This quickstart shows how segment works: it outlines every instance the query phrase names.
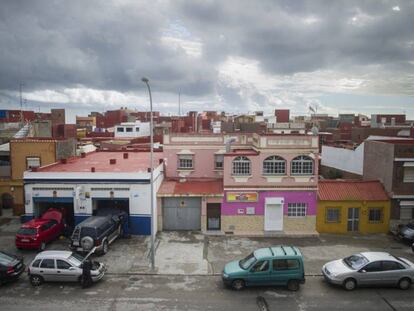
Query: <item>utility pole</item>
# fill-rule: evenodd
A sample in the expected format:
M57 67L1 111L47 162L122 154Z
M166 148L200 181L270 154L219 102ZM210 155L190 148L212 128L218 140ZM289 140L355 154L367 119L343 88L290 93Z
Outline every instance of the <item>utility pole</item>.
M19 85L20 101L20 121L23 125L24 122L23 111L23 103L22 92L22 88L24 84L21 81Z

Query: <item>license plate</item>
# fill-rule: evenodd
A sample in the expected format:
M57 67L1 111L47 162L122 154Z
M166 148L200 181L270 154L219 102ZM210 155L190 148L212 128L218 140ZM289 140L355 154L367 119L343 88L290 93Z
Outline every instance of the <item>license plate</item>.
M79 246L79 242L78 241L74 241L73 244L75 246Z
M23 239L20 241L25 242L29 242L29 239Z

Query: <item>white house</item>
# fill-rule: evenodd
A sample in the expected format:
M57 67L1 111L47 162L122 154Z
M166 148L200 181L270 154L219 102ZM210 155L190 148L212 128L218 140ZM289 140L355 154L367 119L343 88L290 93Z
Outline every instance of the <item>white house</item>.
M124 137L128 138L135 137L143 137L150 136L150 123L148 122L144 122L137 121L133 122L124 122L119 125L116 125L114 131L115 137Z
M129 214L129 233L139 235L150 235L152 222L154 229L154 234L157 230L156 216L151 221L151 199L153 200L153 210L156 215L156 194L163 180L163 164L160 160L163 154L159 152L154 152L154 194L151 198L149 161L150 157L149 152L110 152L101 151L84 154L80 157L61 160L61 162L24 172L25 208L25 218L29 219L40 215L46 210L51 207L64 209L68 224L76 225L84 219L96 213L100 208L113 207L121 209Z

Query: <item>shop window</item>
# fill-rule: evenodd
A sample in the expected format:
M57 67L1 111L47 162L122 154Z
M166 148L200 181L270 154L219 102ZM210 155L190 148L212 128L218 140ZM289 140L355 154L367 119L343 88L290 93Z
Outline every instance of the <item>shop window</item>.
M234 159L232 163L232 175L239 176L246 176L251 175L251 162L247 157L243 156L239 156Z
M276 156L270 156L263 161L263 175L285 175L286 173L286 162L282 157Z
M26 169L30 169L36 167L40 167L40 157L27 157L26 160Z
M288 203L288 217L305 217L307 212L307 204L305 203Z
M341 221L341 217L340 208L327 208L326 211L326 222L329 223L340 223Z
M370 208L368 218L369 216L369 222L378 223L383 221L383 209L381 208Z
M215 162L214 166L216 170L223 170L224 157L225 156L221 154L219 155L215 155Z
M188 170L189 169L193 169L193 155L178 155L178 169Z
M310 157L301 155L297 157L292 160L291 165L291 174L294 175L312 175L313 173L313 161Z

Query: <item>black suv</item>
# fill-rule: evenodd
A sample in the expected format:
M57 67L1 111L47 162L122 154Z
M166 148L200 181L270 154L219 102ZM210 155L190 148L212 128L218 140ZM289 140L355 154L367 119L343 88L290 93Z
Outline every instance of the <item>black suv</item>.
M116 238L123 235L123 224L125 220L125 214L116 214L118 215L92 216L87 218L76 226L72 234L70 248L75 251L80 252L89 252L95 245L96 247L95 253L106 254L109 246Z

